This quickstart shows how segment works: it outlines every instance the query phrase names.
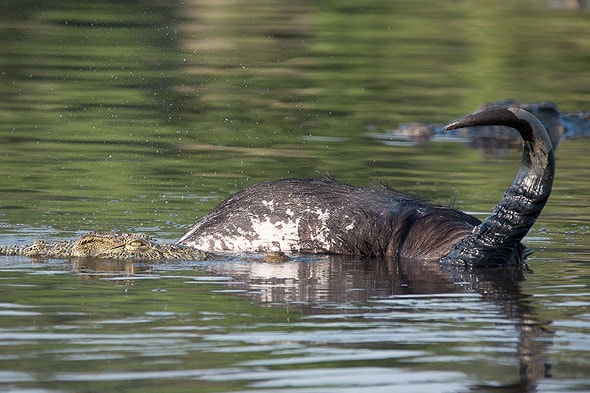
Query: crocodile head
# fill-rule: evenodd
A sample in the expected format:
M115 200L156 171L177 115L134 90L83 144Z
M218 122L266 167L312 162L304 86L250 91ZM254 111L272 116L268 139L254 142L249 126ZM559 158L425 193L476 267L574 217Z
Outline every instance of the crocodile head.
M170 244L160 244L153 238L144 234L138 233L108 232L95 231L84 234L74 241L69 240L50 243L43 240L38 240L31 244L25 245L4 246L0 247L0 255L21 255L34 258L58 258L62 259L75 258L94 258L153 261L174 260L189 260L198 261L213 258L214 254L193 248Z
M81 236L75 241L70 254L73 257L86 257L103 258L126 259L166 259L166 247L158 243L152 238L146 235L138 233L106 232L94 231Z

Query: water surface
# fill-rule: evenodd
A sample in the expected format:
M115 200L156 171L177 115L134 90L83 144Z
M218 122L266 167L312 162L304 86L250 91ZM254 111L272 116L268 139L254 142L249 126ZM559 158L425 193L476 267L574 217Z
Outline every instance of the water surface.
M415 121L443 123L476 109L481 103L508 98L526 102L552 100L566 113L590 109L590 22L588 11L567 9L558 2L535 1L438 3L405 1L388 3L348 1L274 2L187 1L170 4L146 1L110 2L8 2L0 15L0 243L7 244L70 239L88 230L142 231L167 242L178 238L198 218L234 191L261 180L329 174L346 183L365 186L382 180L409 194L457 206L483 219L515 176L519 153L485 154L458 141L400 145L382 137L401 124ZM219 261L149 265L120 262L37 261L22 257L0 258L0 389L7 391L232 391L330 392L585 391L590 390L590 248L588 139L564 140L557 152L557 172L553 196L525 243L535 251L524 274L507 271L462 272L442 270L437 266L331 257L300 257L283 264L265 264L246 255Z

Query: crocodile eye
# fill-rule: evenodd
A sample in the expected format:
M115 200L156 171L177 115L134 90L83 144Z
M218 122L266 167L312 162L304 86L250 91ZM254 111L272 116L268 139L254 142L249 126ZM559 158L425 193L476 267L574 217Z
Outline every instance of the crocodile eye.
M139 249L146 246L146 245L143 241L139 240L131 240L127 245L128 248L135 249Z

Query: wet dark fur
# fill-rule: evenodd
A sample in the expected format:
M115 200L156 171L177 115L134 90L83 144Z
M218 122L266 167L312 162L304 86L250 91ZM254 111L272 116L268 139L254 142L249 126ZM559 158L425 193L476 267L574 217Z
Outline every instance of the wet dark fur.
M238 192L219 205L199 222L198 233L200 237L215 233L227 236L248 228L250 216L269 217L272 222L285 218L287 209L293 211L301 218L299 234L301 246L300 252L345 254L364 256L389 256L426 259L438 259L450 250L451 245L470 232L480 223L478 219L455 209L435 205L417 200L384 186L373 188L363 188L346 185L327 177L319 179L287 179L256 184ZM329 248L313 239L310 234L320 225L315 215L304 213L319 207L330 213L324 227L329 228ZM275 201L274 212L261 201ZM354 230L344 229L354 221Z

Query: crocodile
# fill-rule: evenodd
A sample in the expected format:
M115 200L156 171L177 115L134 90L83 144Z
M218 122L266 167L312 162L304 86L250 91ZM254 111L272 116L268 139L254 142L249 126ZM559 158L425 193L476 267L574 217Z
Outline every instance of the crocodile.
M198 261L219 259L225 256L186 246L172 244L160 243L152 237L141 233L125 233L117 231L92 231L82 235L74 240L68 240L51 243L43 240L37 240L31 244L21 245L0 246L0 255L11 256L23 256L41 259L66 259L83 258L129 260L156 261L174 260L179 261ZM259 262L280 263L292 260L285 253L277 251L269 251L258 257L245 258L249 260Z
M0 255L15 256L19 255L34 258L92 258L146 260L185 260L198 261L211 259L217 256L212 253L189 247L171 244L163 244L158 242L152 237L139 233L126 233L115 231L93 231L84 234L74 240L68 240L51 243L40 239L28 245L16 245L0 247Z
M389 141L393 138L401 142L412 143L424 143L432 140L447 141L458 141L465 142L471 147L479 149L489 153L495 153L510 149L520 149L521 143L520 135L513 129L502 125L491 125L467 127L453 131L445 130L443 124L433 124L425 122L413 122L399 125L398 129L382 134L371 134L372 137ZM535 115L545 125L555 151L563 140L577 138L590 137L590 111L581 111L574 113L561 112L557 104L550 101L527 103L507 99L499 101L484 103L479 106L478 110L483 110L495 107L524 109Z

